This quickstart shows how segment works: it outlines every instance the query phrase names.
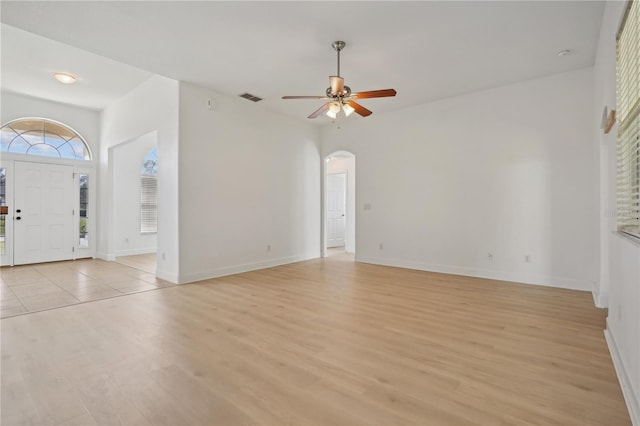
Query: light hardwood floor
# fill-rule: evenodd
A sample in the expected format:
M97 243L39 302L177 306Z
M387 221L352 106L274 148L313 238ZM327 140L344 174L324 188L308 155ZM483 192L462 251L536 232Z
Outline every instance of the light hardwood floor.
M248 273L9 318L2 320L1 415L2 425L27 424L226 425L256 424L269 425L448 425L481 424L626 425L630 422L603 335L603 312L594 308L590 293L515 284L355 263L345 254Z

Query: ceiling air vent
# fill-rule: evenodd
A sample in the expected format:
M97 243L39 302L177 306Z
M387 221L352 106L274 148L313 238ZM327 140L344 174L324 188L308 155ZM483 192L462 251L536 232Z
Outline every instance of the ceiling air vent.
M249 93L245 93L240 95L238 95L242 98L255 102L261 101L263 99Z

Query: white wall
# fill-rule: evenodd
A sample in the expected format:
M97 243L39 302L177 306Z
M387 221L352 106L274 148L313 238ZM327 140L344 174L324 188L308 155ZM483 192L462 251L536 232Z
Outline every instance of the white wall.
M616 125L607 136L600 129L598 125L593 125L595 150L599 155L598 161L600 180L598 189L600 207L599 211L600 217L599 235L601 248L600 253L600 281L595 291L595 298L601 304L609 307L606 335L618 377L634 424L640 426L640 245L615 233L616 227L615 209L616 175ZM604 106L615 110L616 96L616 87L615 66L616 60L615 39L625 7L626 2L607 2L602 23L598 49L594 71L594 86L595 98L593 116L593 122L599 124Z
M327 163L326 174L339 173L346 173L347 177L346 194L346 222L345 245L345 251L349 253L355 253L355 220L356 202L355 193L356 171L355 156L348 157L334 157Z
M32 97L3 91L1 94L1 120L3 124L16 119L27 117L35 117L51 119L62 123L72 128L82 136L88 144L93 156L95 162L97 163L99 140L99 123L100 117L98 111L77 107Z
M576 71L469 94L395 112L344 121L340 127L323 128L323 156L339 149L355 153L358 162L356 228L356 257L358 261L564 287L591 291L597 278L597 253L594 229L597 225L591 124L593 95L592 68ZM375 110L374 99L365 104ZM371 204L371 210L363 210L363 204ZM523 262L527 254L532 262Z
M123 143L111 148L113 151L111 157L113 161L114 179L113 193L114 197L114 226L115 256L125 256L157 252L157 233L147 234L140 234L140 182L141 170L144 158L157 144L157 133L154 131L128 142Z
M640 425L640 308L640 243L634 244L620 236L612 235L609 242L610 258L609 314L607 318L607 327L605 334L616 370L634 425Z
M100 172L99 204L101 215L99 223L99 256L108 259L114 259L116 249L114 223L114 179L115 173L112 147L130 141L148 133L157 132L158 160L161 165L158 176L158 191L157 277L177 283L179 276L179 243L178 168L179 140L178 136L179 118L179 82L159 76L154 76L102 111L101 121Z
M180 282L187 282L316 257L320 256L320 170L321 162L318 145L319 131L310 125L265 110L243 99L225 96L191 84L180 82L180 229L181 264ZM209 97L215 99L216 111L208 111L206 102Z

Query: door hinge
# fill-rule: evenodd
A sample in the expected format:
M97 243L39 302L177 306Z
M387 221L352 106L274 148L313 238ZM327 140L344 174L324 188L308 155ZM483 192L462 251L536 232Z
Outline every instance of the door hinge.
M75 247L72 247L72 252L75 252Z
M72 215L75 215L75 209L72 210Z
M75 179L76 175L76 174L74 171L72 174L72 178Z

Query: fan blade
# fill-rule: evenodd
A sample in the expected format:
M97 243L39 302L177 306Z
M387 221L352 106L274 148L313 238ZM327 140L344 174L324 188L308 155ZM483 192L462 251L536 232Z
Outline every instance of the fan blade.
M343 78L339 76L331 76L329 77L330 81L331 93L337 95L342 94L342 93L344 89L344 78Z
M329 99L328 97L324 96L283 96L282 99Z
M347 104L354 108L355 112L364 117L366 117L372 114L372 111L371 111L359 104L353 101L348 101Z
M396 95L396 91L393 89L382 89L384 90L379 90L360 92L351 94L351 97L355 99L375 98L386 97L391 97Z
M316 118L321 115L326 113L328 110L331 102L325 104L308 116L308 118L312 119Z

